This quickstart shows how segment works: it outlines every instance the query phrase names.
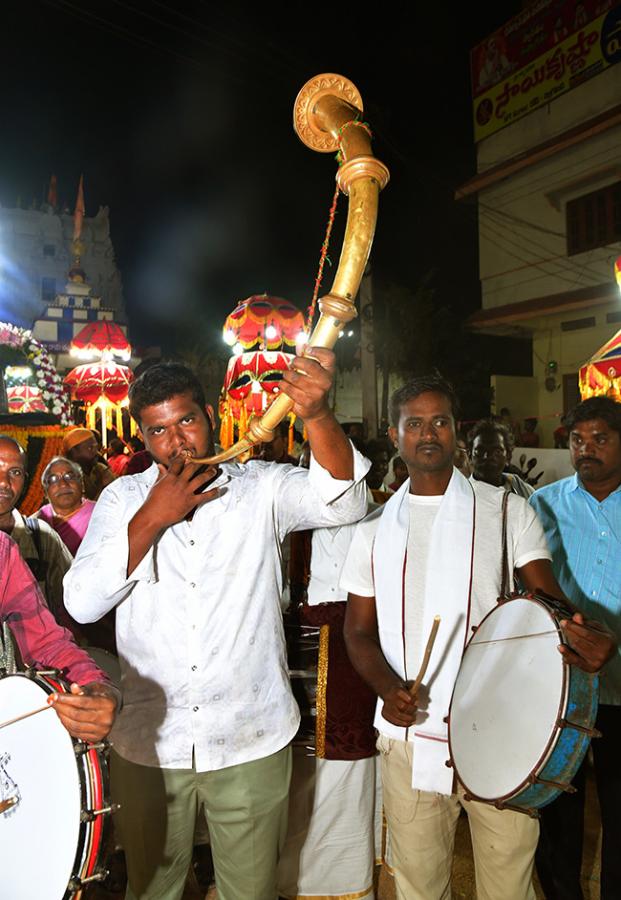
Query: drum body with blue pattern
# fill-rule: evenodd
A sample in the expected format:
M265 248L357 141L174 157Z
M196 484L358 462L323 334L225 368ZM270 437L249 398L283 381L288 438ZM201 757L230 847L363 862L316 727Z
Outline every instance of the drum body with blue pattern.
M588 749L598 708L598 678L566 663L558 650L559 644L566 642L560 626L560 620L572 614L556 602L533 595L516 595L500 603L482 621L466 647L453 694L449 720L450 754L457 778L472 799L533 812L551 802L572 780Z

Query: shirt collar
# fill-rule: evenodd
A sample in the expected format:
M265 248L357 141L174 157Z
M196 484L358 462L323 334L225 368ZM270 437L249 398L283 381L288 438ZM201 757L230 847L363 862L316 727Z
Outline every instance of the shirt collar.
M588 490L584 486L581 481L577 472L576 471L571 479L571 483L569 487L569 491L572 492L579 489L592 498L594 502L598 502ZM608 498L621 493L621 484L602 501L605 502Z
M24 518L17 508L14 508L12 512L13 520L14 524L12 534L15 535L16 533L25 532L28 530Z
M18 544L22 558L29 558L38 556L37 550L33 542L32 532L21 513L16 508L12 510L14 525L10 537Z

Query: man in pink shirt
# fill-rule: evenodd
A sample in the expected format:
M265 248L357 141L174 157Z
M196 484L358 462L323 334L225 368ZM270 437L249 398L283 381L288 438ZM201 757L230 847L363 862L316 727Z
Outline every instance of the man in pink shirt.
M50 700L63 724L74 737L91 742L99 741L107 735L112 727L121 695L85 652L76 645L69 631L58 625L47 606L28 567L22 558L16 544L5 534L0 531L0 623L8 625L25 665L41 669L53 667L61 671L64 678L71 683L71 693L52 695Z

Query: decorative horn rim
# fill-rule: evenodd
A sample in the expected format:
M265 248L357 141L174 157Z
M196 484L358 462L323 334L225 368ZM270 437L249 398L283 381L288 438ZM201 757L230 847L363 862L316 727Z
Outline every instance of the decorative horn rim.
M301 141L318 152L333 152L340 148L342 161L336 177L340 190L349 197L347 221L338 267L329 293L319 300L320 317L305 348L305 355L314 347L333 348L343 327L356 316L355 299L370 253L376 226L379 192L388 184L389 172L386 166L372 155L370 129L360 121L363 110L361 97L355 85L343 76L330 73L317 76L307 82L299 92L294 105L294 128ZM214 464L235 458L258 443L271 441L276 427L293 408L293 401L282 392L259 419L252 420L244 437L228 449L214 456L191 459L196 463Z

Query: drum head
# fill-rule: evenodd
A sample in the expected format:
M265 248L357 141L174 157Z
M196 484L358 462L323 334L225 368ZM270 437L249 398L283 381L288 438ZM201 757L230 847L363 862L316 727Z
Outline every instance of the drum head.
M81 799L79 777L71 738L52 708L0 730L0 800L17 795L18 803L0 815L0 896L17 900L61 900L65 894L71 877L79 838ZM0 719L4 721L44 705L48 695L37 683L17 674L0 679Z
M560 711L564 706L567 687L563 660L557 649L560 640L555 620L545 605L538 601L525 598L517 598L500 605L485 618L467 646L455 686L450 713L449 739L451 756L457 776L468 792L481 799L507 799L521 790L531 773L538 771L553 748L559 734L556 724Z

